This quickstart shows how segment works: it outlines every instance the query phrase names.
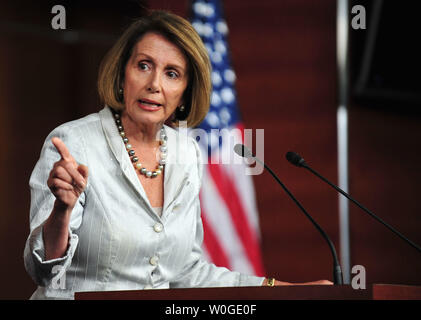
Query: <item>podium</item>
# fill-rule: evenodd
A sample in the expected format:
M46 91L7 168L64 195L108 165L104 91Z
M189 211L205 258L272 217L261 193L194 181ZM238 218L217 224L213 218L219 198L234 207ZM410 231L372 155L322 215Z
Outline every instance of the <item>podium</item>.
M321 285L299 286L259 287L229 287L207 288L177 289L162 289L140 290L114 291L90 292L75 292L75 300L421 300L421 286L392 285L386 284L374 284L364 289L354 289L348 285L335 286Z

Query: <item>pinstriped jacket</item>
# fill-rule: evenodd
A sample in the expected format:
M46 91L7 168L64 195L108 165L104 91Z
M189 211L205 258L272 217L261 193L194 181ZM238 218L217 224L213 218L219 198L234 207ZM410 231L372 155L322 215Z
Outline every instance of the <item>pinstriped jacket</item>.
M30 211L30 231L24 251L24 261L26 270L38 286L31 298L36 299L58 298L63 299L74 299L74 292L84 291L133 290L151 288L206 287L225 286L257 286L262 284L263 278L233 272L209 263L202 256L201 246L203 239L203 230L200 212L199 192L201 184L201 155L196 141L166 126L168 152L164 180L164 202L161 217L154 211L137 176L116 126L110 109L106 107L99 112L64 124L51 132L44 143L40 157L30 177L31 202ZM69 246L64 256L58 259L44 260L43 225L51 212L55 198L46 185L50 171L60 156L51 142L53 135L62 139L77 162L89 166L89 175L86 187L72 212L69 230Z

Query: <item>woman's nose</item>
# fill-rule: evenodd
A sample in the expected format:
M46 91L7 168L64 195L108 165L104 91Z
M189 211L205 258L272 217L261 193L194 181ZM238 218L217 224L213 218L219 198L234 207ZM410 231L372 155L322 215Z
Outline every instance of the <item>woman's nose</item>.
M161 87L160 85L160 81L158 72L155 72L151 74L147 88L147 91L153 93L160 92Z

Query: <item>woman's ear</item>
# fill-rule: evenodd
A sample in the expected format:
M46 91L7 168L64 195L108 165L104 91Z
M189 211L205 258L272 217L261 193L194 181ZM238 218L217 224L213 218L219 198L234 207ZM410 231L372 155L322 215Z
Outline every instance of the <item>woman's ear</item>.
M175 121L180 120L185 120L187 117L189 113L189 110L187 106L183 104L179 106L178 106L175 111L174 113L174 117L173 117Z

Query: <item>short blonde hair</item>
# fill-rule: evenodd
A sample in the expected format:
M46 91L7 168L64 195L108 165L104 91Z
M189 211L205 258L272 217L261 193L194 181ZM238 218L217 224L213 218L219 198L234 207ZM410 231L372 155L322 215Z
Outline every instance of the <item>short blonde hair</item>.
M124 103L122 95L119 91L124 81L124 74L126 65L132 53L133 48L143 35L149 32L153 32L161 34L178 47L180 48L187 58L189 74L189 79L187 87L184 93L184 104L185 108L184 112L176 111L174 122L177 127L180 121L187 121L187 127L195 127L204 119L209 109L210 103L210 97L212 88L210 75L211 73L211 65L207 51L200 37L189 22L183 18L174 14L165 11L155 10L131 24L110 50L104 58L99 68L98 85L98 91L101 102L115 109L120 110L124 109Z

